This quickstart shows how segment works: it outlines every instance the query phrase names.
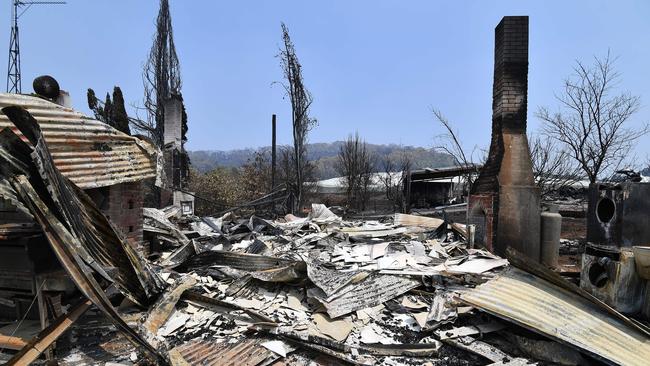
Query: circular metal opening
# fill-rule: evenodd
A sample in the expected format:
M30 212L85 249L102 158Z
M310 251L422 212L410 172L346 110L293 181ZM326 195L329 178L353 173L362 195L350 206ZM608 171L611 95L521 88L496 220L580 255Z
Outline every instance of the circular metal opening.
M589 280L591 284L599 288L604 287L607 283L609 279L607 274L607 270L605 266L598 262L593 262L589 268L588 273Z
M596 213L599 220L603 223L607 223L611 221L615 213L616 206L614 202L610 198L604 197L598 203L596 209Z

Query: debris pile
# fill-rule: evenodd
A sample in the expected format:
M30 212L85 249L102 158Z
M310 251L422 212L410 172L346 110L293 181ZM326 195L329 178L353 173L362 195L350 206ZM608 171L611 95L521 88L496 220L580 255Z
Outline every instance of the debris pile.
M383 221L345 221L322 205L315 204L307 218L288 217L274 221L256 217L238 218L229 213L219 218L175 218L164 210L147 209L147 219L160 218L148 232L169 243L168 249L157 258L160 274L170 285L160 301L148 314L145 323L154 343L167 346L171 359L192 364L219 364L235 362L258 365L285 358L285 364L300 364L319 358L335 358L337 363L373 365L427 364L532 364L539 362L566 364L588 364L595 360L634 363L644 356L589 343L609 333L648 352L650 346L644 327L635 326L629 330L629 319L580 296L557 287L563 279L553 277L548 270L533 266L539 273L531 274L510 266L509 261L481 249L467 248L464 227L437 219L398 214ZM517 253L511 252L521 267L532 265ZM606 320L596 318L598 312L605 313ZM161 226L171 226L162 233ZM553 339L538 337L540 333Z
M2 109L28 141L29 145L8 128L0 132L1 196L33 218L45 233L48 243L78 289L77 299L33 339L0 339L3 344L20 344L8 363L25 364L34 361L56 341L63 346L55 351L60 364L77 365L100 362L186 365L353 364L358 365L473 364L514 365L549 363L568 365L596 363L642 365L650 358L650 332L647 326L614 310L557 274L508 248L507 259L468 245L465 226L437 219L401 214L378 221L345 221L323 205L314 204L308 217L287 216L274 221L258 217L239 218L230 212L219 218L182 216L176 207L144 209L144 230L152 249L147 258L126 243L86 194L58 171L36 121L20 107ZM87 322L91 316L103 319L107 326Z

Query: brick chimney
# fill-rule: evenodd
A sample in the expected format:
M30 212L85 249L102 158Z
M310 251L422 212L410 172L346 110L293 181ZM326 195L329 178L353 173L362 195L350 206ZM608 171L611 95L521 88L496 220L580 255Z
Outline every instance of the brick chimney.
M535 185L526 132L527 99L528 47L528 16L509 16L502 19L495 29L495 50L493 94L492 136L488 158L473 188L468 201L468 223L476 225L476 242L501 256L509 246L525 254L533 260L540 261L540 197L539 190Z

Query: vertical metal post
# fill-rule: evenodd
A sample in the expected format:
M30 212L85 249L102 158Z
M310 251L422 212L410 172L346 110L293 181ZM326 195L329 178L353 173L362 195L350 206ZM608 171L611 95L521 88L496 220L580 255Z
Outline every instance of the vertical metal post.
M272 190L274 190L276 186L276 116L274 113L272 116L272 140L271 163L272 167L271 168L271 172Z
M410 166L407 170L406 183L406 200L405 209L407 214L410 214L411 210L411 173Z

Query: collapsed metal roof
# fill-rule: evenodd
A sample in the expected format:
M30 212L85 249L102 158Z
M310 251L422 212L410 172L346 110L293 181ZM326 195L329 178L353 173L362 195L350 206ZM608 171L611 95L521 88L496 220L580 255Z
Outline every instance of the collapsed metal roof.
M470 290L464 291L460 297L463 301L484 311L555 339L584 351L610 364L645 365L650 357L650 342L646 336L609 315L597 306L574 293L556 286L540 278L517 269L511 268L496 278Z
M149 142L123 133L102 122L98 121L70 108L66 108L38 97L27 95L0 93L0 108L11 106L19 106L25 108L38 122L50 150L56 166L61 173L82 189L102 187L156 177L157 155L155 147ZM17 135L21 134L4 114L0 113L0 129L10 127Z
M112 320L134 344L141 346L160 363L164 363L157 350L125 323L114 308L105 292L105 287L112 284L134 303L145 306L152 302L163 289L164 283L141 256L120 237L108 220L81 189L62 176L54 164L48 146L36 120L22 108L12 106L1 109L5 115L9 116L22 133L22 138L28 140L34 149L8 128L0 130L0 179L8 181L14 190L6 189L0 193L6 192L9 196L0 198L13 201L19 198L41 227L55 254L81 292Z

